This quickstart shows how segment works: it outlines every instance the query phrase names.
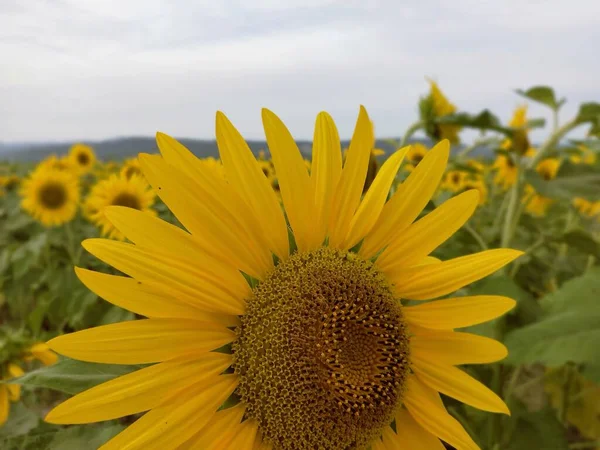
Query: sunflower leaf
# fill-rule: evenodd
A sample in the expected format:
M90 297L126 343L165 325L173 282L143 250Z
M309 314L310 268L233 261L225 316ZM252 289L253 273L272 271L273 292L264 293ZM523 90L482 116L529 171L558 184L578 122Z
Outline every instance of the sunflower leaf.
M566 99L557 100L554 91L551 87L547 86L535 86L525 90L518 89L516 93L522 96L531 100L545 105L549 107L554 110L557 110L565 103Z
M106 364L90 363L64 358L54 365L29 372L20 377L10 380L10 384L19 384L25 386L40 388L47 388L73 395L122 375L138 370L142 366L136 365L114 365Z

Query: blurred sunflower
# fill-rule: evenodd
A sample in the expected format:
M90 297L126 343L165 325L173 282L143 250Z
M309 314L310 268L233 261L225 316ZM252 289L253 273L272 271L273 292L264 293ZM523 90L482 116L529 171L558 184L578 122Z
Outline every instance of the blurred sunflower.
M573 199L573 206L584 216L590 218L597 218L600 222L600 201L593 202L581 197L577 197Z
M467 178L463 184L463 189L466 190L476 189L479 193L479 205L482 205L486 203L488 196L488 188L484 180L480 178Z
M96 161L96 157L92 147L84 144L79 143L74 145L70 148L68 158L72 165L76 169L79 174L85 174L89 172L93 167Z
M482 175L484 174L486 169L486 165L482 162L474 159L469 159L467 162L467 166L473 170L474 174L478 175Z
M0 383L0 427L7 421L10 409L10 402L19 402L21 393L21 386L18 384L6 384ZM25 361L30 361L33 359L37 359L47 366L54 364L58 359L57 353L52 352L45 343L37 343L27 350L22 359ZM14 362L11 362L0 365L0 380L9 380L24 375L24 371L18 363Z
M406 171L412 172L424 158L428 151L428 148L424 145L420 143L412 143L406 155L407 163L403 166Z
M510 121L509 126L514 129L513 135L511 139L505 139L501 145L501 148L508 151L514 151L525 157L530 157L535 154L535 150L530 145L528 135L528 131L526 127L528 119L527 118L527 113L528 109L527 105L523 105L516 108Z
M21 207L33 217L47 227L59 225L71 221L74 217L77 211L79 200L79 187L77 179L70 172L52 169L46 169L42 167L35 170L22 182L20 193L22 198Z
M137 158L131 158L124 161L123 165L120 171L120 175L128 179L135 175L138 176L143 177L143 176L139 162Z
M582 164L591 165L595 164L596 160L596 153L584 145L580 145L578 148L579 154L572 154L569 158L570 161L575 164Z
M467 173L463 171L457 170L451 170L446 173L443 180L441 184L441 188L448 191L453 192L457 192L464 189L464 184L467 178Z
M531 185L527 184L524 189L524 196L523 201L526 206L526 210L533 215L538 216L543 216L549 207L554 203L553 199L537 194ZM545 181L549 181L555 178L561 162L555 158L547 158L539 163L536 167L536 170Z
M68 157L62 157L60 158L55 155L50 155L39 163L36 169L47 169L67 172L75 174L76 170L71 161Z
M0 177L0 187L4 188L5 190L10 191L14 189L19 185L20 181L20 177L16 175L12 174L11 175L1 176Z
M86 217L97 226L101 228L102 235L107 236L113 239L124 240L125 236L115 228L111 222L105 215L105 208L108 206L121 206L147 213L154 215L155 211L152 208L155 198L155 194L149 187L147 182L142 176L132 175L129 179L123 175L119 175L113 174L106 179L100 181L94 185L87 198L83 207Z
M493 166L493 168L496 172L494 179L494 183L506 190L516 182L518 171L517 165L515 163L512 156L505 154L498 154Z
M361 197L372 143L370 121L362 107L344 165L335 123L326 112L317 116L311 174L287 128L274 113L263 109L263 124L279 180L284 209L242 136L222 113L217 113L217 142L228 180L220 179L174 139L159 139L160 156L140 155L144 176L189 232L131 208L108 207L106 216L133 244L96 239L82 243L89 252L133 278L76 269L82 282L106 300L150 318L113 324L58 337L48 343L51 348L74 359L103 363L153 364L79 394L53 409L45 419L52 423L90 423L149 411L101 448L107 450L198 448L203 449L382 449L387 448L444 449L439 438L457 448L471 450L478 448L456 419L447 413L438 392L489 412L509 413L499 396L455 366L496 361L506 356L506 347L492 339L453 330L497 318L516 304L512 299L496 296L459 297L404 307L399 299L424 300L440 298L501 268L522 253L511 249L495 249L442 262L428 255L469 219L478 202L478 193L472 190L456 196L414 223L438 186L450 154L447 140L433 148L386 203L387 196L407 149L396 151L383 165L367 194Z
M430 84L430 91L428 95L420 99L419 106L421 120L425 125L425 132L430 138L436 141L444 139L448 139L452 145L459 143L459 133L462 128L456 125L444 124L436 123L436 119L455 113L457 109L455 105L450 102L435 82L431 80L428 80Z

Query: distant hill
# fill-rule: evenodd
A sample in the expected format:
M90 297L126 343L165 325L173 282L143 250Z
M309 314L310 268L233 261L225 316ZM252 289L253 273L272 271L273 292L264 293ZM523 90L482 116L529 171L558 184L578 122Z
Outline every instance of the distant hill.
M125 137L93 142L84 142L93 147L99 159L104 160L121 160L135 156L139 153L157 153L158 151L154 137ZM33 143L0 143L0 160L15 162L32 162L41 160L52 154L63 155L67 153L69 148L75 142ZM214 140L183 139L178 140L199 157L218 157L218 149ZM267 148L266 141L248 141L249 146L255 154ZM378 140L376 146L386 151L388 155L395 149L389 140ZM308 141L298 141L299 148L306 156L310 156L312 143ZM474 155L490 155L489 149L479 149ZM431 146L431 141L423 140L416 140L412 142L421 142L427 146ZM350 141L342 141L342 147L346 147Z

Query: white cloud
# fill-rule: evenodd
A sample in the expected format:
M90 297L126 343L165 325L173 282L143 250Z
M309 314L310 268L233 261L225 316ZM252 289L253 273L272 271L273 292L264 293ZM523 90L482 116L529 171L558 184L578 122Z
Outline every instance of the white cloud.
M0 131L2 140L94 139L123 135L152 135L157 128L178 136L213 137L214 110L223 109L248 137L261 138L260 107L267 106L282 116L296 137L311 138L314 116L323 108L333 113L343 136L350 136L359 103L365 104L376 122L378 135L398 135L415 119L417 98L427 90L425 76L436 78L451 99L464 110L475 112L487 106L507 120L513 108L522 101L512 90L547 83L569 99L563 116L573 115L578 102L600 99L600 87L596 80L600 65L589 43L600 38L600 6L593 0L526 2L514 0L490 3L467 0L458 2L426 1L406 7L393 0L369 2L327 1L194 2L91 0L77 1L4 0L0 5L0 52L4 59L0 75ZM542 107L531 106L532 115L547 114Z

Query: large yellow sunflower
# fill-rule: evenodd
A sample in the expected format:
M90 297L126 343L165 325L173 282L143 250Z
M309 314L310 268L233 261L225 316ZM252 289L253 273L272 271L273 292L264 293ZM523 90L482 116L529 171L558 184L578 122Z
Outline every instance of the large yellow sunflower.
M119 231L105 215L105 208L109 206L121 206L140 211L144 213L156 214L152 207L155 200L155 195L142 175L135 175L130 176L113 174L108 178L97 183L90 192L83 206L83 210L86 218L101 228L102 234L113 239L124 240L126 236Z
M22 182L20 192L22 199L21 206L33 217L47 227L59 225L72 220L77 211L79 199L79 188L77 179L70 172L40 167L35 170Z
M444 449L440 439L462 450L478 448L459 423L447 413L438 392L489 412L508 413L507 407L498 396L456 366L489 362L505 358L506 348L498 341L453 330L493 319L516 305L512 299L496 296L457 297L405 307L404 300L435 300L494 272L522 253L511 249L497 249L442 262L428 255L469 219L479 201L476 190L462 193L415 222L441 181L450 151L447 140L433 148L386 203L387 195L407 149L398 150L383 165L367 193L362 196L372 141L370 120L362 107L344 165L335 123L327 113L318 114L310 175L291 134L277 116L265 109L262 115L267 139L279 180L284 209L244 139L223 114L217 113L216 134L227 182L211 172L177 141L163 137L158 143L162 156L141 155L140 160L146 178L188 231L132 209L112 207L105 214L132 244L98 239L83 241L85 249L132 278L76 269L81 281L106 300L149 318L90 329L52 339L48 346L69 357L90 362L151 365L78 394L50 412L45 420L54 423L88 423L148 412L101 448L107 449L311 449L374 448Z
M93 167L96 161L96 157L92 147L84 144L79 143L75 144L70 148L68 157L72 165L75 167L79 174L84 174L89 172Z

